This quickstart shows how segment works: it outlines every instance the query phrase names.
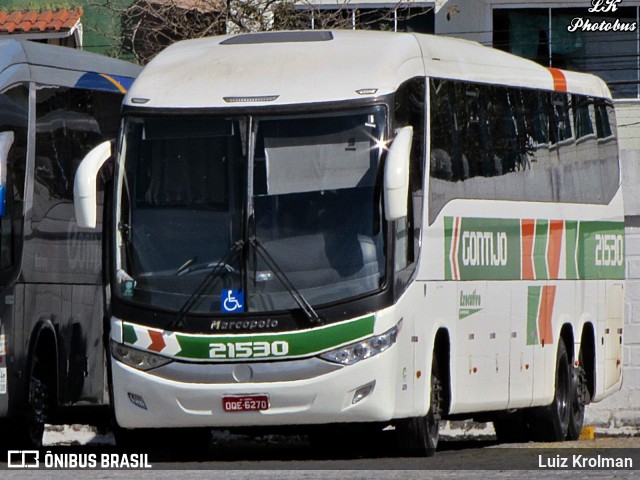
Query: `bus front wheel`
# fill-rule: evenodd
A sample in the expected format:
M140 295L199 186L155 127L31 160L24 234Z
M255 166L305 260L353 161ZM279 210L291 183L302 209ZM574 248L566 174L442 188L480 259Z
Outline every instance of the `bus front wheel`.
M430 404L428 412L425 416L411 418L402 421L396 428L399 445L403 452L413 456L433 456L436 450L439 438L439 426L442 413L443 397L443 389L441 373L438 367L437 359L435 355L432 364L430 396Z
M29 378L25 415L14 420L10 429L14 440L21 448L38 448L42 447L44 431L51 405L49 399L48 388L45 377L38 358L34 357Z

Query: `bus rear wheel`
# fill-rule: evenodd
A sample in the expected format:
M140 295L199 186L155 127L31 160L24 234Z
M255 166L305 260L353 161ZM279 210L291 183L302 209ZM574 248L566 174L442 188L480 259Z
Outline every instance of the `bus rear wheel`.
M578 365L571 368L571 386L570 390L571 398L571 412L568 425L567 440L578 440L584 423L585 407L590 401L590 396L587 384L587 377L583 362L583 354L581 349L580 351Z
M399 446L404 453L414 456L433 456L436 450L439 438L439 429L442 412L443 399L442 394L443 390L441 374L435 355L432 363L430 404L428 412L425 416L411 418L402 421L396 428Z
M536 440L545 441L562 441L566 439L568 434L572 411L571 404L572 400L571 387L571 369L566 348L564 342L561 338L558 345L558 350L556 364L556 372L555 393L553 401L550 405L537 409L534 421L532 425L533 433Z

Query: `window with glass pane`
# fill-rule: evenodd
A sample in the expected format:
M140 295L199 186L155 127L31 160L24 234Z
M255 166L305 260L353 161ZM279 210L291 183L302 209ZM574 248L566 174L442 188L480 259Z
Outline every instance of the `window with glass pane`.
M578 29L570 32L567 27L578 18L583 18L596 25L602 22L632 24L637 21L637 7L618 7L615 12L594 14L587 12L589 5L585 4L584 8L517 8L493 9L493 42L495 47L537 62L546 66L596 74L607 82L614 96L619 98L636 97L640 94L639 71L637 60L639 42L636 30L597 31Z
M27 146L28 100L28 89L24 86L16 86L0 94L0 152L6 160L3 164L7 171L1 172L3 181L1 186L2 192L0 199L3 203L0 219L0 268L4 269L16 264L17 244L18 238L13 235L19 228L23 212L25 169Z

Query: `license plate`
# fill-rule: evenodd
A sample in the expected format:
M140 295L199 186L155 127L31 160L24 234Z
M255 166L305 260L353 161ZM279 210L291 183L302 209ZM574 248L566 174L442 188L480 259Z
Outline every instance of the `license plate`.
M256 395L236 395L224 396L222 399L223 412L235 412L258 411L269 410L269 397L265 394L258 394Z

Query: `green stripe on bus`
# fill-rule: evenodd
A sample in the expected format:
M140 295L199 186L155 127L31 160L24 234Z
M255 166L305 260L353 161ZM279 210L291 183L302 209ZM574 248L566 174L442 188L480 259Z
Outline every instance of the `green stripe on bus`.
M579 222L575 221L565 221L565 242L566 248L565 252L566 256L566 279L580 279L579 275L577 259L578 249L578 228Z
M591 221L589 222L580 222L578 252L580 277L587 279L625 279L624 250L624 222Z
M533 255L535 274L535 279L548 279L547 258L547 247L549 228L549 221L540 219L536 221L534 246Z
M262 358L266 359L300 357L308 356L330 350L356 341L372 335L374 330L375 316L368 316L354 321L301 331L254 335L248 334L224 335L191 335L175 334L182 350L176 354L176 358L192 359L197 360L244 358L249 359L258 357L256 355L243 357L230 355L230 349L224 349L225 357L212 356L212 347L215 351L214 345L232 345L233 350L238 350L240 344L244 345L251 349L255 347L256 343L261 343L260 351L262 355L265 342L270 345L286 343L286 354L276 351L270 350Z
M538 316L540 303L541 291L542 287L538 286L530 286L528 289L527 323L527 345L536 345L539 343L538 332Z
M520 279L521 272L520 219L461 218L458 235L460 239L457 257L461 280L505 280Z
M444 219L445 250L445 279L449 280L453 279L453 276L451 268L451 257L453 241L453 230L454 218L445 216Z
M452 252L458 244L456 257L454 261L459 268L459 280L522 280L521 237L520 219L472 218L445 217L445 239L444 278L451 281L455 276L451 262ZM562 250L552 249L553 260L564 259L557 272L560 279L623 279L625 275L624 254L624 223L617 221L572 221L564 221L565 234ZM550 220L538 219L536 223L533 244L533 260L534 278L540 280L549 279L549 238ZM460 228L455 229L457 223Z
M122 327L123 337L123 342L129 344L133 345L138 339L135 329L133 325L125 324L124 323Z

